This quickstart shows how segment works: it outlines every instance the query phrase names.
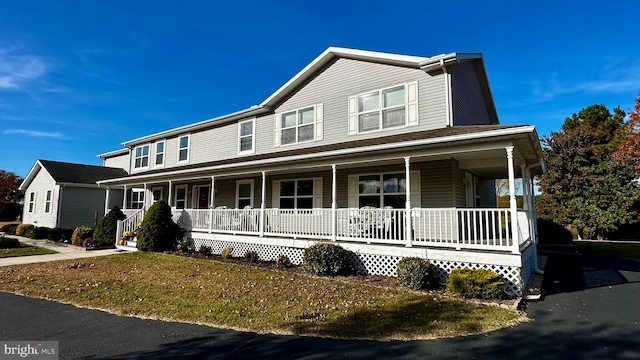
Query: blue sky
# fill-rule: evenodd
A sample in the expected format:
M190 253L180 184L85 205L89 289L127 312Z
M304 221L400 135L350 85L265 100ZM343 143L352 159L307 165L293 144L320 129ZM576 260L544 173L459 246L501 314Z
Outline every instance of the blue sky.
M288 1L58 1L0 0L0 168L25 176L37 158L94 164L101 164L97 154L121 148L121 141L233 112L261 102L329 46L336 46L423 56L452 52L482 52L501 123L534 123L541 136L558 129L564 118L593 103L603 103L610 108L619 105L626 111L632 108L640 87L640 43L637 38L637 15L640 11L640 2L564 1L414 1L328 1L318 2Z

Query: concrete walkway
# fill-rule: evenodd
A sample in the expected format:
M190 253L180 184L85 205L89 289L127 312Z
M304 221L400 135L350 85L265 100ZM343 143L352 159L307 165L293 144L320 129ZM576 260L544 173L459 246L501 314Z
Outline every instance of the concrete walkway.
M33 263L46 262L60 260L65 260L87 258L122 253L122 251L116 249L94 250L87 251L71 246L64 246L48 243L44 240L36 240L14 235L6 235L6 237L15 238L19 239L19 241L25 244L46 248L58 252L55 254L24 256L4 258L0 258L0 266L6 266Z

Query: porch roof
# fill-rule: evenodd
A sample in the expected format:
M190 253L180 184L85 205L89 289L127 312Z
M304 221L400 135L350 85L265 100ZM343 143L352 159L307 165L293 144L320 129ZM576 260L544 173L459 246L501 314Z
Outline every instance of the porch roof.
M271 166L287 162L316 159L328 160L330 158L347 157L391 151L425 149L421 156L429 156L427 149L434 148L444 148L462 145L503 141L508 141L519 149L519 155L527 165L538 164L542 157L542 153L535 127L527 125L484 125L482 126L458 126L379 137L276 152L234 158L155 170L129 176L98 181L101 185L118 185L129 184L133 181L148 181L198 175L205 173L213 173L227 170L232 172L244 168L257 172L260 167Z

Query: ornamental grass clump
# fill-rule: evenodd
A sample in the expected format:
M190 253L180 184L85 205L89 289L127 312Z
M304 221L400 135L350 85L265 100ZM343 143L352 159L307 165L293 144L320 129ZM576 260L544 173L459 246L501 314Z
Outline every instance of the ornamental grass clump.
M282 253L280 253L277 258L276 261L276 267L279 269L287 269L293 267L293 265L291 261L287 256Z
M171 208L167 203L161 200L150 207L145 216L137 235L137 249L143 251L150 251L155 252L170 251L175 249L177 241L182 238L182 232L180 228L172 219Z
M27 230L32 229L36 226L33 225L31 224L20 224L16 227L15 234L15 235L22 236L24 236Z
M319 242L305 249L303 259L303 266L305 270L314 275L325 276L347 275L355 273L355 268L349 251L337 245L325 242Z
M437 270L436 266L432 264L427 260L416 257L405 257L398 262L397 267L397 279L399 284L414 290L425 289L431 289L437 287L438 283Z
M465 298L473 298L487 300L502 299L506 297L506 284L504 278L499 274L493 271L485 269L477 269L473 270L468 268L454 269L450 274L447 281L447 290L459 294Z

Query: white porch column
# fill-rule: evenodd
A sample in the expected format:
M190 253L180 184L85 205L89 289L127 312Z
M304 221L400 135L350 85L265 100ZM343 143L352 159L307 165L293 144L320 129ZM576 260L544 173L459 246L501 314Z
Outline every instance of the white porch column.
M213 211L215 204L215 177L211 176L210 198L209 213L209 233L212 233L213 227Z
M266 171L262 171L261 174L262 174L261 191L261 201L260 216L259 227L260 237L264 237L265 227L265 223L266 217L265 219L266 195Z
M529 204L528 177L526 169L526 165L520 165L521 171L522 189L523 205L523 209L525 210L529 210Z
M513 248L512 253L519 254L518 222L517 221L517 205L515 193L515 176L513 154L514 146L505 147L507 154L508 177L509 189L510 206L511 218L511 236L513 244L512 243Z
M144 183L143 186L144 191L143 194L144 199L143 204L143 208L145 212L149 207L149 197L147 191L147 183Z
M106 188L105 203L105 210L104 214L106 215L109 211L110 192L110 188L108 187Z
M172 204L172 182L173 181L169 180L169 184L168 195L167 203L170 207L174 206Z
M337 241L337 168L335 164L331 164L332 172L332 194L331 229L332 241Z
M123 210L126 209L127 195L127 185L124 185L123 194L123 201L122 208Z
M405 206L405 229L406 247L412 247L412 232L411 209L411 196L410 171L410 157L405 157L405 195L406 199Z

